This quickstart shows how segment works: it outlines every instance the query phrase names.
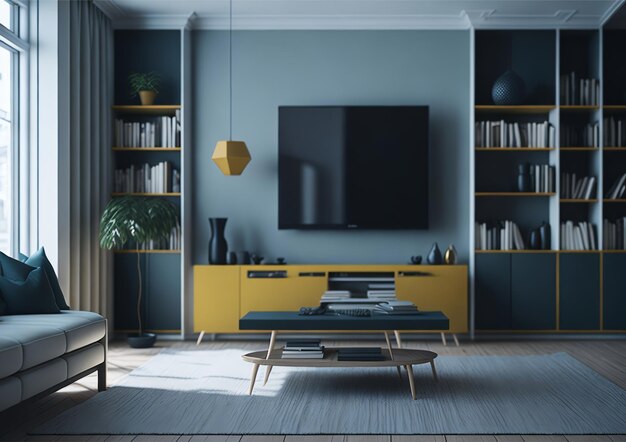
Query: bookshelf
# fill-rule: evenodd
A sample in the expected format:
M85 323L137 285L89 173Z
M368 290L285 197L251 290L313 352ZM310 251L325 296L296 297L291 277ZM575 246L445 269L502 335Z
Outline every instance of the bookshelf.
M470 258L470 271L474 276L471 301L475 312L471 329L483 333L498 331L554 333L626 331L626 319L612 314L612 308L625 305L623 268L626 264L626 250L610 250L607 240L608 228L604 220L626 220L626 194L611 199L606 193L626 172L626 79L626 62L620 55L626 36L625 30L474 30L474 83L471 148L472 202L470 212L474 222L469 236L473 252ZM477 124L485 120L523 123L545 121L556 128L557 137L552 147L486 147L481 144L482 128ZM514 221L528 246L530 232L543 222L551 226L551 243L548 250L517 250L481 250L481 223L495 225L501 220ZM555 168L555 192L534 193L519 192L515 182L516 168L520 163L547 164ZM501 73L511 68L525 81L528 92L526 100L516 105L498 106L491 99L490 88ZM561 230L568 221L586 237L582 249L591 246L591 225L594 235L594 250L568 250L579 245L572 243L571 234ZM574 173L586 193L573 192L571 177ZM618 127L617 120L623 120L623 136L618 140ZM594 177L592 188L589 180L584 188L583 177ZM542 293L541 297L523 297L530 292ZM616 121L613 128L608 124L611 117ZM492 152L510 152L510 155L497 155ZM565 173L570 174L570 182L565 182ZM533 319L523 315L532 311ZM532 56L535 63L527 63Z
M115 55L114 74L115 104L112 108L112 142L111 151L113 166L111 172L112 198L127 196L146 198L165 198L179 208L180 231L178 240L173 243L157 245L151 250L131 243L127 249L114 251L114 330L120 334L137 330L136 315L137 253L143 272L144 301L142 314L145 328L161 334L184 336L185 329L186 281L185 276L190 251L185 239L188 235L189 217L185 183L189 162L188 142L189 136L185 126L189 114L190 104L189 86L190 62L184 53L184 47L189 44L190 31L170 30L116 30L114 35ZM127 79L130 72L145 72L155 71L161 76L161 86L154 105L139 105L139 99L129 96Z

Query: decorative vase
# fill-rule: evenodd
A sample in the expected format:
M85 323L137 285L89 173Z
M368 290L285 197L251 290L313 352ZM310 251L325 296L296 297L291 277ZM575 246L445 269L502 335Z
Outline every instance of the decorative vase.
M533 229L530 234L530 238L529 245L530 249L535 250L537 250L541 248L541 240L539 232L539 229Z
M442 263L442 255L437 243L435 242L432 247L427 257L427 262L432 265L437 265Z
M221 265L226 264L226 262L228 247L224 234L227 218L209 218L211 234L209 242L209 263Z
M444 254L444 263L449 265L453 265L456 264L457 260L457 252L453 244L450 244L448 248L446 250Z
M531 182L530 177L530 169L528 163L518 165L517 188L517 192L530 192L530 186Z
M238 263L243 265L247 265L251 264L251 260L250 253L247 251L240 251L242 252L237 252L237 261Z
M236 252L228 252L227 257L226 263L229 265L234 265L238 264L238 261Z
M504 74L499 77L494 83L492 89L492 96L493 102L497 105L514 105L523 103L525 96L525 83L521 77L511 70L507 70Z
M143 90L138 92L140 99L141 105L147 106L152 105L153 105L157 94L155 91L149 90Z
M539 228L540 246L542 250L549 250L551 247L551 228L549 224L544 221Z
M416 255L410 257L411 264L417 265L421 264L422 260L422 256L420 255Z

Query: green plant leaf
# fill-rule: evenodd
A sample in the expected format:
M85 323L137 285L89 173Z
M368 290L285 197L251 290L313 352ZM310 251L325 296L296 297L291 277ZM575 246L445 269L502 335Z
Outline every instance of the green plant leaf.
M159 74L153 71L145 73L140 73L134 72L130 74L128 78L130 86L131 92L131 96L134 97L138 94L139 91L144 91L144 90L157 92L158 94L161 82L161 78Z

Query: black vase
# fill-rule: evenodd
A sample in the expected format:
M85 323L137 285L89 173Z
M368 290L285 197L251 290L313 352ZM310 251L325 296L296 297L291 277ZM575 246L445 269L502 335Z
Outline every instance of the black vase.
M530 234L530 239L529 243L530 249L535 250L537 250L541 248L541 240L540 236L539 229L533 229Z
M225 262L229 265L234 265L238 264L237 254L234 252L230 252L228 253L227 254L227 262Z
M439 248L437 243L435 242L432 247L427 257L427 263L433 265L437 265L442 264L443 261L442 254Z
M517 192L530 192L530 172L529 165L526 163L518 165L517 188Z
M542 250L549 250L551 247L551 228L549 224L544 221L539 228L540 244Z
M227 218L209 218L211 234L209 242L209 264L215 264L222 265L227 263L226 257L227 257L228 246L224 234Z
M508 70L495 81L492 88L492 96L493 102L497 105L515 105L522 104L525 98L526 90L524 82L521 77L511 70Z

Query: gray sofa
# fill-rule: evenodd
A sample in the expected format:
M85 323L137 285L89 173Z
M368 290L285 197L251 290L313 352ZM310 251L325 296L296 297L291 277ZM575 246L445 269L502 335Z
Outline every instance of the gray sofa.
M64 310L57 314L11 315L0 316L0 411L4 410L26 400L38 397L55 391L97 370L98 374L98 391L106 390L106 354L107 350L106 319L93 312Z

